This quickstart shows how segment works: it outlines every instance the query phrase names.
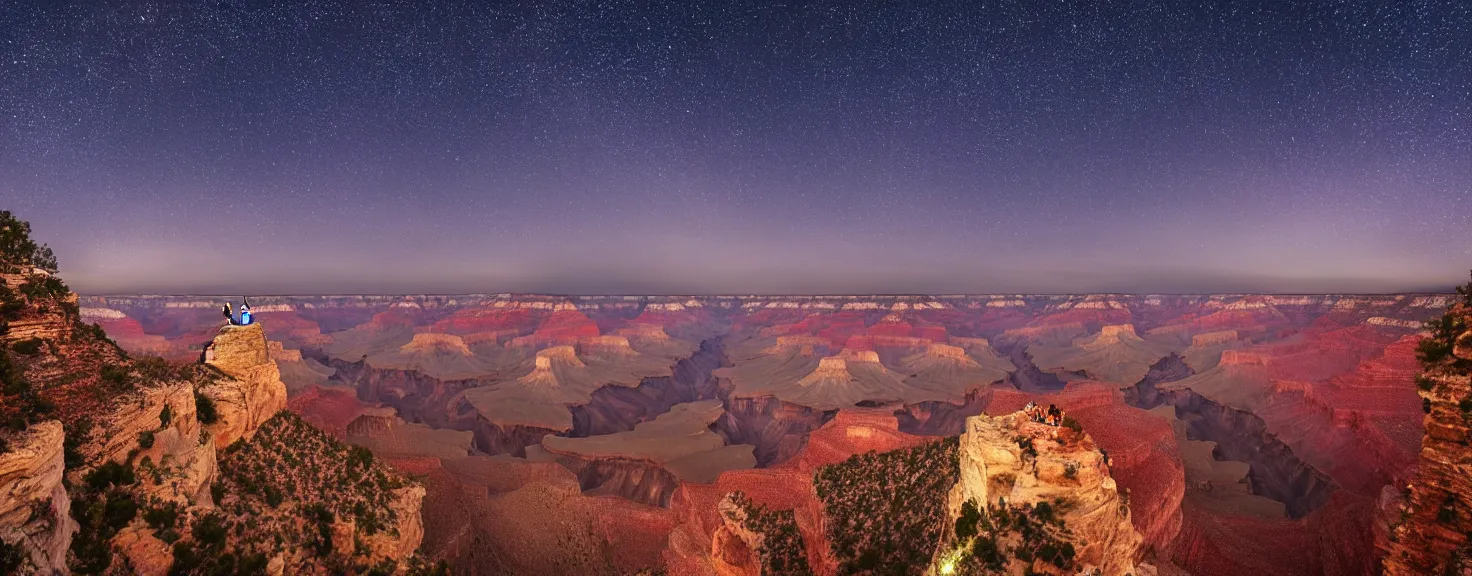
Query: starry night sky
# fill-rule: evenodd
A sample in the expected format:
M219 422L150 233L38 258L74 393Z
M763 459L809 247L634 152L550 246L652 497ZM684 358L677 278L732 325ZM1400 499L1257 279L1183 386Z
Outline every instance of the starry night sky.
M1472 268L1472 3L1460 1L1225 2L1211 9L1180 1L742 2L254 2L211 0L180 2L20 0L0 9L0 205L31 221L39 240L54 246L67 280L82 293L339 293L532 291L553 293L1325 292L1446 289Z

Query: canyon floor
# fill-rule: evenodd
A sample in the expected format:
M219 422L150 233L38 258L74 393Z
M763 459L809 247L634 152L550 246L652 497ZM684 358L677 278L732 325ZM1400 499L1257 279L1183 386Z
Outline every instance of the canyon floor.
M1030 401L1060 407L1101 452L1139 539L1140 557L1163 574L1366 574L1379 564L1374 543L1395 511L1388 503L1413 474L1423 434L1415 352L1423 322L1442 313L1452 297L1434 294L1293 296L1203 295L708 297L566 297L506 295L257 297L250 299L289 394L288 408L331 435L366 448L424 484L422 553L462 574L629 574L648 569L677 574L757 573L727 550L747 532L730 527L733 492L752 506L788 513L811 574L851 573L823 529L825 512L814 493L814 475L857 454L907 449L963 434L969 415L1011 415ZM221 324L221 298L178 296L81 297L81 315L130 352L196 361Z

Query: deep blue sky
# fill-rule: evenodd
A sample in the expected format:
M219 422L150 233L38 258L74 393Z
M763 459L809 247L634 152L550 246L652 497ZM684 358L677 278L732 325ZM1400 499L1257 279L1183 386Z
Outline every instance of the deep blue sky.
M1175 0L1147 2L566 2L514 5L486 2L166 2L10 2L0 13L0 206L14 210L57 250L66 278L82 292L783 292L1380 291L1443 288L1463 279L1472 263L1472 6L1462 1L1227 2L1211 10Z

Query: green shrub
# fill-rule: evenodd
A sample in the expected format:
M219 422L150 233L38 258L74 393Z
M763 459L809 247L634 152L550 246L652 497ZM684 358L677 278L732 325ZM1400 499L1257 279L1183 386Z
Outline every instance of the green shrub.
M170 425L172 417L172 410L171 405L165 405L160 414L160 428L166 428Z
M194 538L201 546L214 549L218 549L224 545L228 529L224 517L217 513L209 513L194 522L192 531Z
M80 451L80 447L84 439L88 436L91 426L90 420L81 420L74 424L74 430L69 430L65 435L63 444L64 466L66 470L73 470L87 463L85 457Z
M954 532L957 539L964 539L974 537L977 533L977 525L981 518L981 514L979 510L976 506L974 500L967 500L962 506L960 514L955 521Z
M14 574L19 572L20 567L28 563L28 556L22 548L18 545L13 545L0 540L0 574Z
M982 563L986 568L995 571L1001 570L1006 560L1006 559L999 547L995 537L990 536L978 537L973 543L971 550L972 556Z
M58 278L54 276L39 277L34 275L30 280L20 286L18 292L33 300L48 300L67 295L71 290Z
M176 527L180 514L180 508L178 504L174 502L167 502L155 508L148 508L144 513L144 519L147 524L157 532L161 532L172 530Z
M152 431L144 431L139 433L138 438L138 445L143 449L149 449L153 447L155 440L155 433Z
M333 547L331 526L335 519L333 513L325 507L319 504L314 504L309 506L304 510L307 521L315 526L315 537L311 541L311 545L317 556L325 556L330 553Z
M1456 501L1456 496L1453 494L1448 494L1438 510L1437 517L1437 521L1443 524L1451 524L1455 522L1457 518L1457 513L1455 509Z
M110 531L114 533L129 524L137 515L138 506L132 496L125 492L117 491L109 495L104 508L104 524Z
M196 408L198 421L205 425L211 425L217 422L218 416L216 407L212 399L196 390L195 395Z
M172 551L174 561L169 572L170 576L195 574L204 562L204 558L196 551L193 543L186 541L182 541L174 544Z
M367 468L373 463L373 455L371 451L361 446L354 445L349 450L349 457L348 464L350 468Z
M269 484L264 487L265 498L268 505L273 508L278 507L284 500L283 494L279 488L272 484Z
M131 486L137 482L133 467L113 461L108 461L87 474L84 478L86 485L94 492L101 492L113 486Z
M33 356L39 353L44 342L41 338L30 338L29 339L18 341L12 345L12 349L18 353L29 356Z
M128 367L109 364L101 367L100 376L103 384L114 390L121 390L129 387L130 377Z

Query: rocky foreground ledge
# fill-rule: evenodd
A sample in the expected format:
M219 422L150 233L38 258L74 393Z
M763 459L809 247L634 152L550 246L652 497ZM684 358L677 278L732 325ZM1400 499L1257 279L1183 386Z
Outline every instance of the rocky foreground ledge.
M951 522L931 566L930 574L984 574L999 571L1011 574L1100 574L1106 576L1154 573L1154 568L1137 566L1144 538L1133 528L1127 496L1119 492L1106 458L1089 435L1070 419L1061 427L1031 421L1023 411L997 417L977 416L969 418L958 448L959 480L949 492L946 509Z

